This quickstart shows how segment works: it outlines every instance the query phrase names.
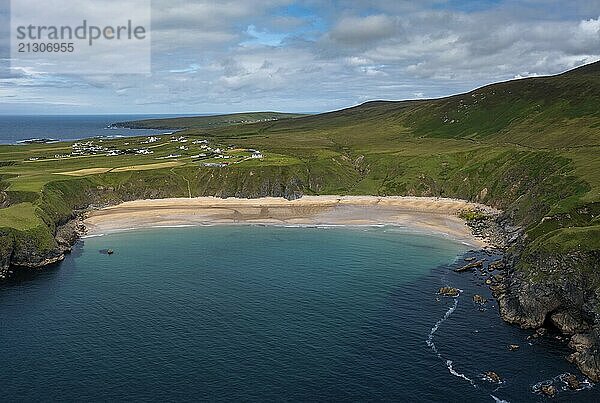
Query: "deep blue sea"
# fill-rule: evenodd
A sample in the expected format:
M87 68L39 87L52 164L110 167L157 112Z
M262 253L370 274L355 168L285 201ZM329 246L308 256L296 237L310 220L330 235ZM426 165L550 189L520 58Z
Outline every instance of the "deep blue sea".
M118 115L0 115L0 144L13 144L19 141L37 138L51 138L57 140L74 140L98 136L130 136L158 134L168 132L168 130L156 130L116 128L109 128L110 124L118 122L146 119L177 117L183 115L127 115L121 114Z
M364 401L515 402L544 401L531 388L540 381L554 382L560 389L564 386L556 376L577 370L563 359L569 350L552 336L527 342L528 332L502 323L493 300L482 309L471 300L475 292L490 297L478 273L455 274L451 269L460 263L467 247L446 239L410 233L393 227L369 228L293 228L246 226L167 228L132 231L85 239L63 263L43 272L21 275L0 287L0 401ZM576 392L562 390L553 401L600 401L600 387ZM435 295L441 285L454 285L463 291L457 299ZM505 380L500 386L482 380L482 372L494 370ZM520 344L518 352L508 352L508 344ZM116 251L112 256L98 252L109 247Z

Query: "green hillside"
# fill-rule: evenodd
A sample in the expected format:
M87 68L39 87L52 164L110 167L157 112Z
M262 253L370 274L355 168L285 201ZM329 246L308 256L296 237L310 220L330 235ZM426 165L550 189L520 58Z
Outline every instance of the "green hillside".
M455 197L481 202L507 211L515 224L527 230L526 249L521 268L530 269L528 258L542 254L599 250L600 212L600 62L556 76L524 79L490 85L468 93L440 99L396 102L377 101L330 113L306 116L262 114L240 114L216 117L183 118L129 123L131 127L185 128L174 136L164 135L151 145L146 137L95 142L93 146L104 149L98 154L72 155L73 143L20 146L0 146L0 226L5 245L37 237L50 249L46 234L70 217L74 209L140 198L213 195L250 197L271 196L297 197L302 194L353 194L434 196ZM206 153L207 147L222 150L222 155ZM255 149L263 154L263 158L250 158ZM153 153L140 154L141 148Z
M164 119L153 119L123 122L118 122L113 125L120 127L125 127L141 129L147 128L158 129L181 129L194 128L207 129L242 124L254 123L284 119L296 118L304 115L299 114L272 112L249 112L245 113L241 113L221 115L200 116L192 117L180 117Z

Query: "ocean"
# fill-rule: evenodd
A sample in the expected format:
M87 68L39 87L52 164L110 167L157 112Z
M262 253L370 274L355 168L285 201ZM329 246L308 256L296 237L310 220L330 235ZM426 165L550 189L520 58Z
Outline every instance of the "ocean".
M0 401L8 401L292 401L355 401L532 402L545 400L534 391L539 382L554 383L560 390L554 401L600 401L600 389L591 385L579 392L568 391L559 376L568 372L579 374L564 358L569 352L564 343L551 336L527 341L530 332L502 323L494 300L480 307L471 300L475 293L491 298L479 273L454 273L451 269L463 263L463 254L485 256L490 262L498 255L468 251L466 246L448 239L410 232L396 227L366 227L293 228L253 226L216 226L136 230L83 239L63 263L44 271L23 274L0 286ZM457 298L439 296L436 291L447 284L463 290ZM492 384L482 377L485 371L495 371L503 378L502 384ZM519 344L518 351L508 351L508 344ZM111 255L99 252L111 248L116 252Z
M159 134L168 132L168 130L129 129L123 128L108 128L112 123L153 118L164 118L175 117L184 115L144 115L120 114L118 115L0 115L0 144L14 144L20 141L31 139L49 138L57 140L74 140L99 136L131 136Z

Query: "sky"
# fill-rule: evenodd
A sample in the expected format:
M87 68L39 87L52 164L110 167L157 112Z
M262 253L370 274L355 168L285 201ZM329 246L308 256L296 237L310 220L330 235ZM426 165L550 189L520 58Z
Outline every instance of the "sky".
M89 114L122 113L192 114L255 111L319 112L343 108L376 99L397 100L440 97L470 90L489 83L511 79L559 73L578 66L600 60L600 0L410 0L270 0L216 1L194 0L152 0L152 54L151 74L112 74L109 68L104 74L57 74L38 69L10 70L10 10L8 0L0 0L0 114Z

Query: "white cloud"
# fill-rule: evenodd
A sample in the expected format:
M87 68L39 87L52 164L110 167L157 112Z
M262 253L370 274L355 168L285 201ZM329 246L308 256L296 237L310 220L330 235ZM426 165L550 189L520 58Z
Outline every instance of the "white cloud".
M341 19L336 25L328 36L335 42L345 44L353 44L364 45L370 42L391 37L396 33L397 26L395 18L387 15L373 15L365 17L346 17Z
M21 72L15 76L0 76L0 89L7 89L12 100L45 99L50 103L60 94L70 102L74 99L109 110L115 105L132 105L137 111L190 113L269 109L309 111L329 110L369 99L402 99L440 96L468 90L485 83L514 78L556 73L600 59L600 18L597 11L584 0L570 2L569 13L562 18L550 13L544 3L537 0L506 0L491 10L468 12L450 9L451 3L435 0L422 1L348 0L340 3L305 0L300 2L302 12L293 15L285 13L292 0L209 1L205 0L153 0L153 76L141 77L107 75L102 77L52 77L40 71ZM28 90L20 93L15 88Z

